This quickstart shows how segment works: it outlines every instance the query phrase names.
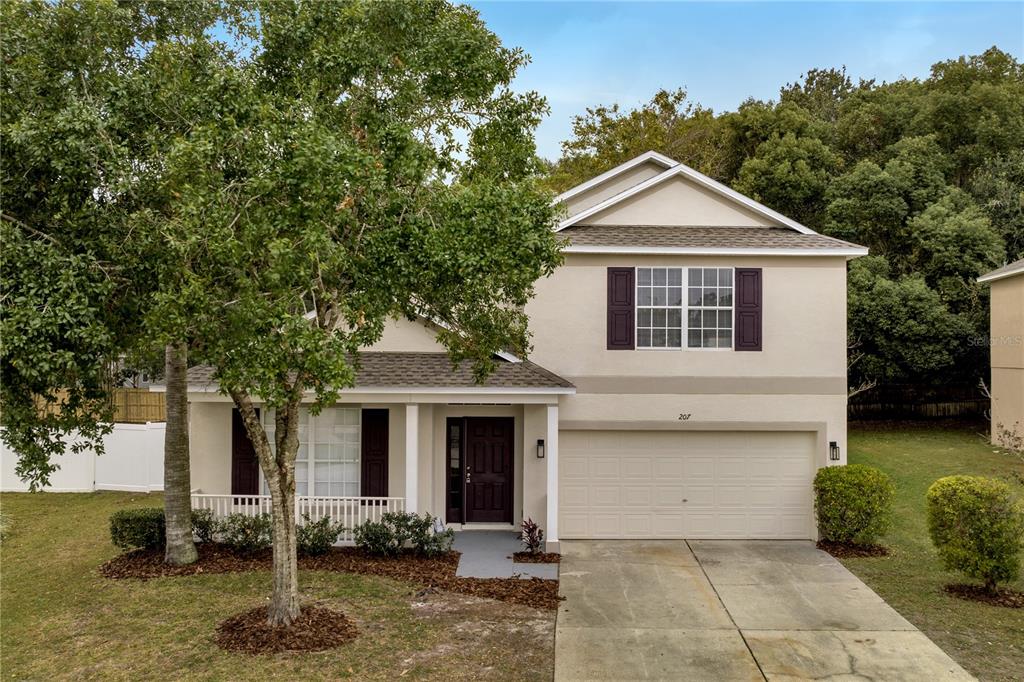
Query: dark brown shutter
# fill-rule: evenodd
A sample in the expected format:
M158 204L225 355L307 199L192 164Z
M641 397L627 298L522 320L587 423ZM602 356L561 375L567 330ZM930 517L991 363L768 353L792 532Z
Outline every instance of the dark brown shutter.
M232 411L231 454L231 495L259 495L259 465L254 447L249 437L240 413L235 407Z
M634 340L635 326L635 268L609 267L607 273L607 350L632 350L635 346Z
M368 497L386 497L388 493L388 446L389 414L387 409L362 409L361 447L361 495Z
M735 314L734 347L736 351L762 351L762 270L758 268L736 268L735 273L735 284L734 297Z

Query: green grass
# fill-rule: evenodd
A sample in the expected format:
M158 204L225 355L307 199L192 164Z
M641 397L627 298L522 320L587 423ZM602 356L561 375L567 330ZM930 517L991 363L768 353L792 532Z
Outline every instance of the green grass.
M146 582L109 580L99 575L97 566L117 553L108 538L108 517L118 508L162 505L161 496L120 493L86 494L3 494L0 505L11 527L0 548L0 655L4 679L391 679L527 679L550 679L553 652L551 615L500 603L450 595L431 596L434 606L415 599L410 585L378 577L319 572L300 572L300 584L305 600L317 600L344 611L356 621L361 636L341 648L324 652L253 657L219 650L211 639L219 621L263 602L269 593L270 572L166 578Z
M882 540L893 552L885 558L843 559L843 563L963 666L982 680L1020 680L1024 672L1024 611L968 602L946 595L941 588L949 582L969 582L964 576L945 572L930 541L926 526L925 491L936 479L953 474L981 475L1003 479L1024 496L1024 461L990 446L976 430L914 427L900 430L859 430L852 424L849 439L849 461L877 467L891 475L897 488L894 529ZM1011 586L1024 591L1024 578Z

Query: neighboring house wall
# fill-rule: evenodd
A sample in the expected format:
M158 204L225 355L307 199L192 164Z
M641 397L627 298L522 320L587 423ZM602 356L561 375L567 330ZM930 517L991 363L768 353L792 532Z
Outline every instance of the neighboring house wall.
M993 442L1006 444L1001 438L1001 429L1016 430L1017 435L1024 438L1024 273L991 282L991 378Z
M582 220L581 225L626 225L719 226L742 227L773 226L766 219L682 177L677 176L654 186Z

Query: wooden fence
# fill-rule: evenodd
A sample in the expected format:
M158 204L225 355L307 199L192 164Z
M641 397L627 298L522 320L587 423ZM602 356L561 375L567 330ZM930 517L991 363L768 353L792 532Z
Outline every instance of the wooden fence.
M977 386L971 385L926 386L908 385L882 385L852 397L848 405L848 416L851 420L928 419L954 418L969 419L983 418L990 408L990 401L982 394Z
M114 422L119 423L135 423L158 422L166 421L166 407L164 393L160 392L151 392L145 388L130 388L120 387L113 390L112 397L114 412Z

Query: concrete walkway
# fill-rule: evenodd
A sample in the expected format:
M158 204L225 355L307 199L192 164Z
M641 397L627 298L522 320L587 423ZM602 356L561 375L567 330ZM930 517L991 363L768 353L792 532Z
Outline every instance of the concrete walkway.
M559 591L566 598L559 610L556 628L555 680L795 680L818 679L910 681L973 680L969 674L830 555L816 549L811 542L756 541L563 541Z
M513 563L512 554L522 549L520 534L512 531L491 531L473 530L455 533L453 549L462 553L456 575L467 577L490 578L507 578L511 577L557 579L559 566L555 564L541 564Z

